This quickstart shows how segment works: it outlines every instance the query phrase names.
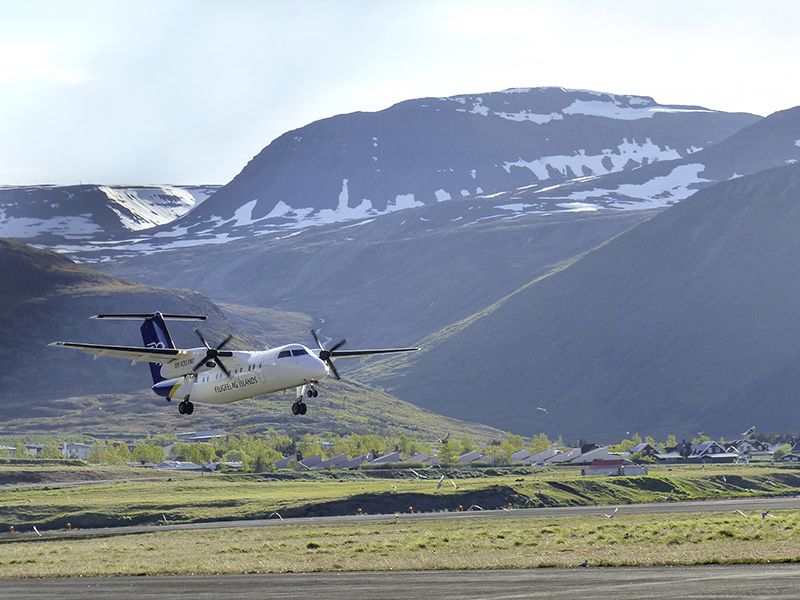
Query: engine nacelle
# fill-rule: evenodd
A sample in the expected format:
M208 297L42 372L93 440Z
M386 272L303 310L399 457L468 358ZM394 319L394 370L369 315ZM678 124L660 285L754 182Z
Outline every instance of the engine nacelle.
M162 364L160 370L161 376L167 379L178 378L190 373L195 365L205 357L205 351L195 351L193 350L190 355L180 358L169 363ZM205 364L203 369L206 369Z

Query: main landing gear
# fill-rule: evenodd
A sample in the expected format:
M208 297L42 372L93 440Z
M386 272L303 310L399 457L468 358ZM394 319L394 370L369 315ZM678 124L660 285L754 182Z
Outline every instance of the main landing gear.
M305 415L307 411L307 406L303 400L306 395L309 398L317 398L319 393L318 393L313 384L302 385L298 390L298 396L296 401L292 406L292 413L295 415Z
M182 414L191 415L194 410L194 406L192 402L188 400L184 400L179 403L178 408L179 413Z

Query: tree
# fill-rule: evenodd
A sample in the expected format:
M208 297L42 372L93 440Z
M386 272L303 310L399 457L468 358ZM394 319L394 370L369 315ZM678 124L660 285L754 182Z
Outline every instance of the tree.
M539 433L539 434L533 437L529 449L530 453L534 455L547 450L553 446L553 444L550 440L547 435L543 433Z
M40 455L40 458L47 459L58 459L63 458L63 453L61 449L54 440L50 439L45 443Z
M773 454L773 459L775 462L787 454L791 452L792 446L788 444L784 444L776 449Z
M144 463L157 464L163 462L166 458L166 452L164 448L151 442L147 442L137 445L133 453L133 460L140 463Z
M455 460L456 456L451 446L448 442L443 442L440 447L438 456L439 458L440 464L452 464Z

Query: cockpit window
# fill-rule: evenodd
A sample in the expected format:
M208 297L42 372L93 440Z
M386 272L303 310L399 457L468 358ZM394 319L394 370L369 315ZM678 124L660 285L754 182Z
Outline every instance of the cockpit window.
M279 352L278 356L279 360L281 358L290 357L291 355L291 351L289 350L284 350Z
M307 351L304 349L296 349L291 351L292 356L298 356L307 355Z

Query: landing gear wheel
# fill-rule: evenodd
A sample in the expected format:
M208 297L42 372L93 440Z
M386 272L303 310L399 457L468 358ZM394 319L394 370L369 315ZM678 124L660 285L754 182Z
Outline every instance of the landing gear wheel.
M309 388L306 393L306 395L310 398L312 398L314 396L314 392L315 390L313 388Z
M301 415L305 415L307 411L307 406L304 402L300 402L302 403L299 403L299 414Z
M315 388L313 391L313 393L312 397L316 398L317 396L318 398L318 392Z
M301 410L300 408L301 404L298 400L298 402L293 403L291 409L293 415L299 415Z
M186 406L185 407L185 414L190 415L193 413L194 409L193 403L190 401L185 401Z
M186 414L186 403L185 401L181 401L178 406L178 411L181 415Z

